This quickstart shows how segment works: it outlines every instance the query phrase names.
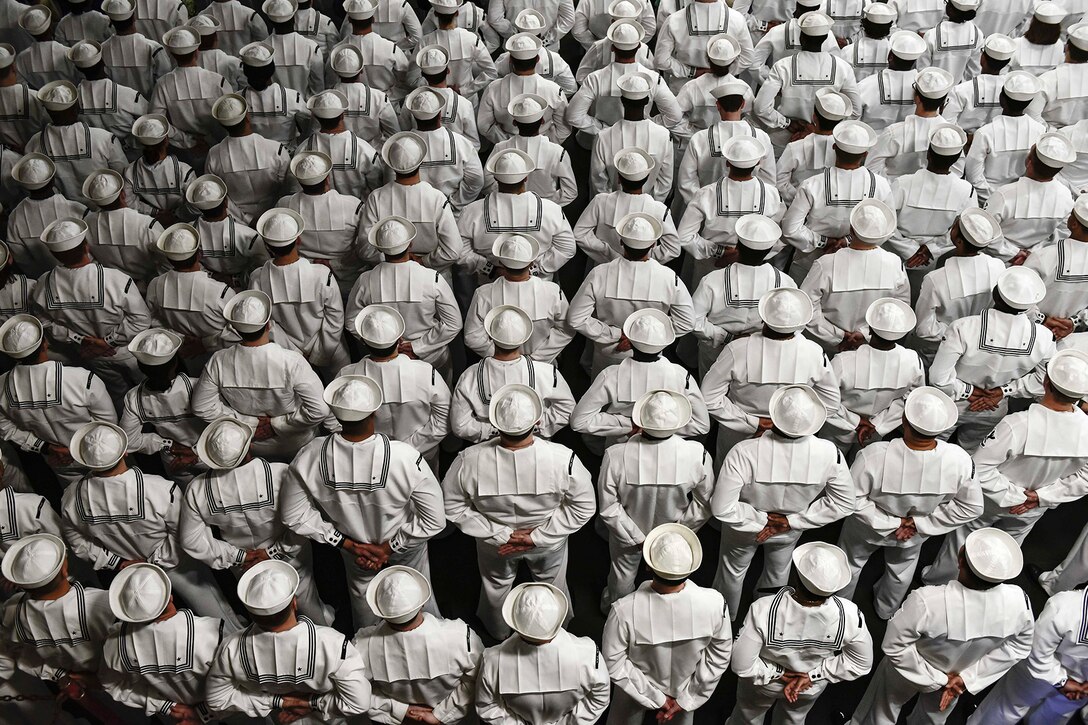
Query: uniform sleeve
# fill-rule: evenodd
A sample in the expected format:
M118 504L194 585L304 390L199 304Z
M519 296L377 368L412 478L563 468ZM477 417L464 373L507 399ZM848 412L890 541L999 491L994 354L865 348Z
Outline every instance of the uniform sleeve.
M1015 429L1006 418L999 422L992 433L972 455L976 478L984 496L995 507L1005 509L1021 504L1026 500L1025 489L1011 480L1000 470L1002 465L1011 458L1020 454L1023 450Z
M480 133L495 145L506 140L512 136L497 122L494 109L497 83L484 89L481 95L477 119L477 127Z
M937 318L937 311L939 304L934 286L932 271L923 278L915 308L917 315L917 323L915 331L916 336L928 342L937 342L941 340L948 326Z
M726 456L716 482L711 500L711 510L715 518L734 531L748 533L757 533L766 526L768 519L766 513L758 510L749 504L740 500L741 493L745 485L753 481L753 472L750 458L745 452L734 447Z
M726 427L737 432L752 434L758 429L759 418L743 410L732 401L729 396L730 385L735 369L734 348L727 344L704 377L702 387L704 397L709 415Z
M611 682L606 666L600 654L594 646L595 654L595 661L588 675L588 681L583 688L584 695L569 713L555 721L555 725L594 725L604 713L610 703Z
M91 563L96 571L104 569L116 569L125 558L100 545L82 530L75 522L78 515L75 511L79 485L73 484L67 488L62 499L61 514L61 526L64 538L75 555Z
M707 219L707 212L704 208L706 196L715 193L714 186L704 187L705 191L695 193L682 214L677 232L682 248L695 259L710 259L720 256L725 247L709 239L703 234Z
M436 319L424 335L412 343L413 350L417 356L425 356L450 344L462 329L462 320L459 308L449 283L436 272L435 277L435 287L436 291L435 304Z
M883 437L901 424L906 398L913 390L925 384L925 375L924 366L920 357L917 359L918 366L908 385L900 391L900 395L890 402L886 407L875 414L870 419L877 433Z
M233 545L215 536L212 529L204 519L195 498L204 492L205 483L195 481L190 483L183 498L179 521L179 542L182 549L190 556L214 569L226 569L240 565L245 561L246 550Z
M126 433L128 440L128 451L133 453L154 454L162 450L167 439L152 430L145 433L143 429L143 422L133 408L133 399L139 394L137 389L132 389L124 397L119 425Z
M536 266L542 271L548 274L555 274L571 259L576 255L577 247L574 236L569 223L563 213L562 209L549 203L545 203L545 207L551 207L559 221L557 227L553 232L549 249L542 253L536 261Z
M567 110L567 119L572 128L585 131L587 133L595 136L608 127L599 120L590 114L590 110L597 94L599 81L590 74L571 98Z
M445 529L446 519L441 486L421 454L413 466L409 465L408 472L413 480L410 502L411 511L404 525L391 539L390 545L395 552L422 545Z
M631 643L630 623L620 619L617 607L612 607L607 616L602 635L602 654L608 669L609 676L616 686L643 707L652 710L663 707L666 702L666 694L655 685L648 676L637 667L629 658L628 653Z
M569 303L560 288L549 316L550 330L547 338L537 347L532 352L533 359L544 362L553 363L574 337L574 332L569 328L568 323Z
M730 620L726 613L723 601L723 609L717 629L704 646L701 656L692 675L680 688L674 697L680 707L689 712L693 712L704 704L713 694L721 678L729 668L733 642Z
M612 144L606 142L611 134L606 132L604 139L599 135L590 153L589 185L591 191L595 194L605 194L612 190L614 183L611 177L611 171L609 167L609 161L606 157Z
M117 648L124 645L119 641L122 635L115 629L104 645L105 661L97 674L105 691L113 700L124 705L141 710L149 717L159 714L167 714L176 703L161 697L157 691L150 685L149 681L137 675L117 670L109 662L113 657Z
M748 612L733 648L731 663L731 668L738 678L748 680L757 686L766 685L780 678L784 671L782 667L766 660L761 657L765 643L763 634L756 625L756 617L762 614L762 610L752 607Z
M704 397L694 377L689 373L686 378L683 393L690 403L692 410L692 417L688 424L679 430L677 434L687 438L696 438L704 435L710 431L710 417Z
M982 515L984 508L983 491L972 474L963 477L955 495L950 499L942 503L928 515L914 517L914 522L918 532L931 537L948 533L976 519Z
M596 510L596 502L594 494L591 475L576 455L565 448L560 448L556 452L571 453L562 500L546 522L532 531L530 538L537 547L550 548L557 545L584 526L592 517Z
M457 686L441 701L432 707L432 712L443 724L451 724L461 722L473 707L477 684L477 677L484 649L482 640L469 626L465 624L467 656Z
M273 430L297 430L317 426L331 414L323 398L324 387L316 373L301 356L293 367L290 381L299 407L294 412L270 418Z
M315 710L326 717L348 717L365 713L369 708L371 696L371 687L366 675L362 657L351 642L345 641L341 653L341 661L338 667L328 676L333 686L331 691L322 695L317 698Z
M431 373L431 384L429 394L429 414L426 423L412 431L404 442L416 449L423 455L427 455L437 447L449 432L449 419L451 399L451 393L444 379L437 371L432 368Z
M813 681L821 680L831 683L856 680L868 674L872 669L874 658L874 646L871 634L866 625L861 611L854 608L858 618L858 623L849 622L848 631L853 630L849 639L843 642L842 648L835 655L824 660L812 672L808 673Z
M453 433L459 438L470 443L478 443L489 439L498 434L497 430L491 425L489 420L481 420L476 417L475 410L473 403L478 402L483 407L482 402L477 397L475 373L475 367L469 367L461 376L456 384L451 405L450 416L450 422Z
M897 673L915 685L923 692L933 692L947 685L947 674L929 663L917 647L917 643L924 635L922 628L930 615L923 596L917 590L908 596L903 605L889 621L883 642L882 648L891 665L896 668Z
M464 453L458 455L443 479L442 487L447 519L455 525L465 534L485 541L494 546L499 546L507 542L513 532L512 528L493 521L474 509L471 496L464 488L462 481L464 477L475 475L475 472L465 470Z
M824 295L830 291L830 276L824 265L817 263L810 269L799 288L807 294L812 302L813 310L812 318L807 327L807 331L816 338L827 345L835 345L842 341L847 331L832 323L823 313L822 306Z
M930 384L940 389L947 394L954 400L966 400L973 391L973 386L957 378L956 364L966 351L966 344L959 325L951 324L941 341L929 371Z
M550 439L569 424L570 417L576 404L575 400L567 382L558 369L552 366L553 379L552 384L544 396L544 414L538 426L541 435Z
M1049 600L1035 623L1031 652L1026 660L1027 669L1033 678L1060 688L1069 679L1079 680L1082 676L1080 671L1068 671L1057 656L1057 649L1066 637L1071 634L1070 628L1072 624L1078 621L1078 617L1071 617L1071 611L1062 611L1062 603L1070 600L1064 597ZM1080 605L1082 598L1078 596L1075 603Z
M1030 654L1033 642L1034 620L1025 594L1024 609L1020 614L1019 629L960 673L968 692L976 695L1002 677L1007 671Z
M260 689L250 689L245 681L234 677L232 671L233 657L237 655L226 647L221 646L208 673L206 681L206 703L213 712L220 713L238 712L251 717L266 718L275 708L278 697ZM369 683L360 675L360 679L369 689Z
M216 365L206 364L204 370L193 389L191 402L194 415L207 422L211 422L217 418L225 416L233 418L252 426L256 426L259 421L257 416L243 414L230 407L222 398L219 391L219 371Z
M325 520L306 488L300 472L295 465L291 465L286 472L280 491L280 517L284 526L301 536L334 546L340 546L345 536L334 525Z
M658 77L657 84L653 92L653 102L658 112L660 123L666 128L670 130L675 127L681 122L683 115L674 95L663 78Z
M585 394L578 400L571 414L570 421L571 428L576 432L600 436L627 436L632 430L632 419L628 416L616 413L610 413L605 410L612 401L606 386L608 374L607 368L599 374Z
M623 332L619 328L608 324L594 316L598 294L597 288L598 280L603 274L599 271L603 267L598 267L589 273L577 292L571 300L568 311L568 321L572 329L593 341L605 345L618 343Z
M785 516L792 530L800 531L816 529L849 516L854 510L854 488L849 470L841 453L836 452L836 461L832 464L822 492L803 512Z
M578 185L569 154L564 150L554 171L557 188L557 192L554 200L560 207L565 207L576 199L578 194Z
M789 124L789 120L776 109L775 105L783 86L779 67L773 67L761 86L756 96L753 111L755 116L769 129L779 129L786 128Z
M634 547L642 544L646 534L630 516L624 508L619 497L620 490L625 484L622 456L625 445L621 443L609 447L605 452L598 477L598 489L600 517L607 528L610 536L622 547ZM604 645L606 659L611 663L607 638Z
M803 183L798 188L792 202L783 217L781 225L784 239L802 253L808 254L823 246L823 237L806 226L808 216L813 208L814 204L809 186Z
M596 235L596 229L599 222L600 206L597 196L592 197L576 223L573 232L578 246L590 259L598 264L604 264L617 256L614 250Z

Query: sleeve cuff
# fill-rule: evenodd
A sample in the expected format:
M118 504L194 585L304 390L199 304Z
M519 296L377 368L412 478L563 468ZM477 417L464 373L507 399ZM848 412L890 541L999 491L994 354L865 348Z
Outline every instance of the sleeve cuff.
M168 716L173 708L175 703L171 701L166 701L157 711L157 713L164 716Z
M973 394L974 390L974 386L970 384L965 384L964 391L958 396L957 400L960 401L966 400Z

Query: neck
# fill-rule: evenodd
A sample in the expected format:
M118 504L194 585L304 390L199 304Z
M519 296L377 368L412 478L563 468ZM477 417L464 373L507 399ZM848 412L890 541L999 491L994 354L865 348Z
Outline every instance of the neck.
M789 339L794 337L796 333L785 333L776 331L764 324L761 334L767 339L780 340Z
M142 158L145 163L151 165L158 163L165 159L167 155L167 148L165 144L154 147L146 147L143 149Z
M732 111L725 111L719 110L721 121L732 121L734 122L742 120L742 110Z
M148 377L146 380L146 386L155 391L162 392L169 390L177 376L164 376Z
M878 245L863 242L853 237L850 242L849 247L856 250L865 251L876 249Z
M369 357L373 362L387 362L397 358L399 355L399 351L397 346L393 346L390 352L383 354L376 354L372 353Z
M126 473L129 469L123 457L117 464L108 470L95 472L96 477L104 478L115 477Z
M390 628L396 631L404 632L413 630L419 627L423 622L423 615L422 610L411 620L404 623L399 623L387 622Z
M343 438L351 442L362 442L374 436L375 432L375 426L373 414L360 421L346 422L341 421L343 428L340 434Z
M1048 390L1041 401L1040 401L1043 406L1051 410L1059 412L1069 412L1073 411L1075 406L1071 403L1067 403L1057 400L1053 394Z
M271 258L275 266L287 266L296 262L301 258L296 244L291 250L285 254Z
M875 334L872 334L869 344L872 348L885 351L894 349L895 345L895 342L887 340Z
M534 441L534 437L532 433L527 435L522 438L512 438L500 433L500 446L509 450L517 450L526 448L531 446Z
M510 349L502 348L496 345L493 358L499 361L509 361L516 360L522 357L522 354L520 348L514 348Z
M32 598L39 601L54 601L59 599L66 595L71 589L71 585L67 578L62 576L58 578L53 588L45 592L38 594L34 594Z
M275 633L288 631L298 625L297 613L292 610L292 611L283 622L277 625L268 627L261 627L266 631Z
M92 260L89 254L84 253L82 257L77 261L67 264L62 265L67 268L74 269L78 269L86 266L92 263Z
M650 584L652 590L659 594L670 594L682 591L686 585L686 580L677 582L669 582L655 577ZM696 0L702 2L706 0Z
M253 340L243 340L240 344L244 347L255 347L262 346L270 342L269 334L266 328L265 333Z
M405 263L411 261L411 257L410 248L403 252L395 255L389 254L385 255L385 262L393 264Z
M904 421L903 432L903 439L906 446L912 450L922 451L935 449L937 445L936 437L924 436L917 432Z
M415 185L420 183L421 178L418 170L412 174L406 175L397 174L395 181L395 183L403 185Z
M41 200L49 198L54 195L54 189L52 184L49 184L44 187L35 190L31 190L28 192L30 199Z
M822 605L826 600L826 598L817 597L809 592L805 591L802 587L795 587L791 596L796 602L805 607L816 607Z

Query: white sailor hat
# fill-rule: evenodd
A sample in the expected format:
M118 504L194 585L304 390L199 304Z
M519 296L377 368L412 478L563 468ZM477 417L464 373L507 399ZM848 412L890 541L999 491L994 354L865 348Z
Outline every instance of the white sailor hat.
M0 43L0 69L4 69L10 67L14 62L16 52L15 47L8 43Z
M711 96L717 99L733 96L744 96L751 93L751 87L743 81L736 78L730 78L713 87L710 91Z
M931 66L920 70L914 83L914 90L923 97L931 99L940 99L948 95L954 84L954 78L948 71L937 67Z
M914 329L917 321L916 315L911 306L898 299L889 297L884 297L873 301L866 310L865 320L871 331L887 341L895 341L901 339Z
M1067 16L1067 10L1056 2L1048 0L1044 0L1035 5L1033 12L1034 18L1046 24L1060 24Z
M905 400L904 409L904 418L914 430L925 436L936 437L955 425L958 419L958 410L954 401L942 391L932 386L922 386L912 390Z
M403 624L413 620L430 598L431 594L430 584L425 576L415 569L406 566L396 565L383 568L373 579L366 590L366 601L372 612L382 619L394 624Z
M39 239L54 253L62 252L74 249L84 242L88 232L88 226L82 219L68 218L61 218L54 221L44 228Z
M102 56L100 44L94 41L88 40L80 40L73 45L66 53L69 60L78 68L84 69L93 67L101 61Z
M659 525L646 534L642 548L643 557L650 569L660 578L670 581L684 580L697 570L702 562L702 548L698 537L687 527L678 523L665 523Z
M515 122L526 123L533 123L542 119L546 110L551 106L544 97L535 94L527 93L514 96L507 106L507 110Z
M873 2L866 7L864 11L864 16L866 20L878 24L893 24L897 18L897 11L887 3L883 2Z
M446 105L446 99L444 95L431 87L425 86L414 89L405 97L405 107L416 120L427 120L432 119L442 113Z
M423 47L416 53L416 63L419 67L422 73L429 75L436 75L444 71L448 68L449 60L449 53L442 45L432 44Z
M222 96L215 101L212 107L212 118L224 126L234 126L244 121L248 111L248 105L245 99L240 94L230 93Z
M111 204L120 196L124 186L124 180L121 174L111 169L98 169L87 176L82 186L82 195L93 203L100 206Z
M1050 360L1047 365L1047 377L1054 388L1059 392L1069 397L1080 399L1088 396L1088 353L1075 349L1065 349L1057 352Z
M607 30L606 37L614 48L621 50L633 50L639 47L646 36L646 32L643 26L638 21L622 19L614 21Z
M352 45L342 45L333 49L330 61L330 64L334 72L341 78L351 78L357 75L362 71L364 63L362 55L358 48Z
M271 46L263 42L252 42L242 47L239 51L239 56L244 65L252 67L264 67L273 63L275 58L275 51Z
M968 140L966 132L957 125L950 123L943 123L935 126L929 137L929 146L936 154L947 156L958 156L963 150Z
M6 243L0 240L0 270L7 266L13 260L10 249Z
M559 632L566 618L569 606L563 591L553 585L542 582L527 582L514 587L503 602L502 611L503 619L510 628L526 640L534 642L546 642L552 640Z
M299 574L288 562L275 559L269 559L260 562L244 573L238 581L237 592L238 598L250 613L257 616L271 616L283 611L291 604L299 585Z
M659 310L651 308L643 308L631 313L625 320L622 327L623 334L630 342L633 348L643 353L652 354L659 353L675 341L676 337L674 324L669 316Z
M292 20L297 12L298 6L297 0L265 0L261 7L263 13L274 23L285 23Z
M812 302L807 293L795 288L780 287L765 292L760 298L757 309L760 318L767 327L781 334L792 334L802 329L810 322L813 312Z
M145 114L134 121L132 127L132 134L141 145L152 146L159 144L171 134L171 126L167 118L160 114Z
M255 226L258 233L267 245L274 247L285 247L295 243L298 238L306 231L305 220L295 211L285 208L273 208L265 212L259 217Z
M968 207L962 211L959 217L959 224L960 232L967 241L974 246L984 248L1001 239L1003 235L1000 224L989 212L975 207Z
M93 471L106 471L117 465L124 457L127 451L128 438L124 430L115 424L105 421L92 421L80 427L73 436L69 444L70 454L76 463Z
M201 41L199 33L191 27L183 26L179 26L168 30L164 33L162 38L163 44L169 52L175 55L184 55L198 50Z
M853 111L852 101L844 94L828 87L818 88L815 94L814 105L817 112L824 118L830 121L841 121L849 118Z
M897 227L897 219L895 211L885 203L877 199L864 199L852 209L849 219L852 233L857 240L867 243L878 245L882 244L893 235Z
M797 546L791 556L794 567L801 582L808 591L819 596L830 597L847 586L851 578L851 572L845 552L837 546L825 542L815 541Z
M1023 554L1020 546L1012 536L1003 530L994 528L981 528L970 533L964 542L965 557L968 567L978 578L991 583L1000 583L1015 579L1023 569Z
M509 270L519 270L530 266L538 257L540 253L540 246L538 240L532 235L525 233L502 233L496 236L492 246L492 255L498 263Z
M845 120L835 126L832 132L834 145L844 153L857 154L866 153L875 146L877 139L875 131L866 123L854 120Z
M307 107L315 117L323 119L334 119L344 114L348 108L348 100L342 92L335 90L324 90L310 97L307 102Z
M796 438L813 435L822 428L826 420L826 408L815 391L810 385L799 384L780 386L772 395L768 405L769 415L775 427L788 437Z
M0 352L14 359L26 359L40 347L43 339L43 326L37 318L29 314L15 314L0 326Z
M908 61L915 61L925 53L928 47L925 40L915 32L907 31L897 31L891 34L890 43L890 52L901 59Z
M142 623L154 621L163 613L170 601L172 587L170 579L160 567L153 564L141 562L129 566L121 570L110 584L109 591L109 603L114 616L122 622L135 623Z
M49 111L61 111L69 109L78 102L78 93L74 84L66 80L57 80L45 84L36 93L39 102Z
M994 60L1003 61L1011 59L1015 54L1017 49L1017 45L1015 41L1007 35L995 33L987 37L983 46L983 51Z
M33 36L41 35L48 31L53 21L54 17L53 11L45 5L32 5L21 12L18 22L19 26Z
M1034 74L1024 71L1011 71L1005 77L1002 87L1004 94L1014 101L1032 101L1041 90L1041 86L1037 78Z
M239 333L254 333L263 330L271 318L271 301L266 294L258 290L247 290L241 292L229 299L224 307L224 317Z
M622 99L635 100L648 99L654 86L654 79L647 74L639 72L635 72L620 77L615 83L619 87Z
M463 3L463 0L429 0L432 8L436 14L452 15L458 12Z
M1082 194L1076 198L1076 200L1074 204L1073 213L1079 223L1085 226L1088 226L1088 195Z
M53 180L55 173L55 165L51 158L36 152L31 152L23 156L12 168L12 176L14 180L28 190L35 190L43 188Z
M289 166L291 172L301 185L310 186L322 183L330 175L333 165L330 157L322 151L299 151L292 159Z
M365 20L373 17L378 6L370 0L345 0L343 7L348 18L355 20Z
M396 173L402 174L410 174L416 171L426 158L428 148L425 139L415 132L397 132L389 137L382 147L381 154L383 162Z
M738 168L752 168L759 164L767 155L768 149L761 140L755 137L738 135L731 138L726 142L723 148L723 154L728 164Z
M490 424L497 430L508 435L515 436L526 434L533 430L543 416L543 403L539 394L534 388L520 384L507 384L498 389L493 395L489 404L488 415Z
M355 332L364 343L372 349L383 350L397 344L403 337L405 326L403 318L395 307L379 304L371 304L363 308L356 317L354 323Z
M364 375L344 375L333 380L324 390L323 399L338 420L344 422L360 421L374 414L383 404L383 392L376 380Z
M485 316L483 326L488 336L494 343L498 347L508 350L519 348L527 342L532 336L534 329L532 320L525 311L514 305L498 305L490 310Z
M623 19L636 19L640 18L644 10L644 6L637 0L611 0L607 7L607 11L612 21Z
M156 366L165 364L171 361L183 343L183 338L173 331L163 328L150 328L140 332L130 341L128 348L139 363L150 366Z
M203 463L213 470L231 470L239 466L249 452L251 443L255 433L255 428L243 422L230 417L221 417L208 424L199 437L194 447L196 454Z
M505 50L509 52L512 58L520 60L526 60L538 57L540 50L543 46L541 39L533 33L527 32L513 34L505 43Z
M485 170L493 176L499 183L508 184L516 184L526 179L537 168L534 159L523 151L513 148L506 148L492 154L488 159L485 165Z
M656 389L647 392L635 402L632 412L632 422L645 432L656 437L667 437L686 427L692 418L692 408L690 402L684 394L672 390Z
M111 21L119 22L130 19L135 14L135 3L131 0L105 0L102 6L102 12L108 16Z
M1045 296L1047 291L1044 283L1038 274L1032 269L1023 266L1009 267L1002 272L997 281L996 287L999 297L1010 307L1017 310L1026 310L1041 301Z
M207 13L202 13L196 15L189 19L188 26L196 30L201 37L205 37L213 35L222 27L221 21L216 17Z
M227 196L227 188L222 179L212 174L206 174L194 180L186 189L186 201L192 206L200 210L216 209Z
M1039 137L1036 141L1034 146L1035 154L1039 161L1052 169L1061 169L1077 160L1076 151L1067 137L1062 134L1054 132L1048 132Z
M660 238L664 230L661 221L654 216L643 212L633 212L627 214L616 223L616 231L623 245L638 250L651 248Z
M539 34L545 31L547 26L546 20L540 12L532 8L526 8L519 12L514 20L514 27L520 32L532 32Z
M798 25L802 34L808 36L824 36L828 35L833 25L832 20L824 13L817 11L810 11L801 15L798 19Z
M980 4L980 0L948 0L951 5L956 8L963 11L968 11L977 10Z
M657 163L655 158L640 147L628 147L620 150L613 158L613 163L619 176L630 181L641 181L647 179L654 169Z
M782 232L778 223L766 215L752 213L741 216L737 221L734 229L738 243L755 251L766 251L770 249L781 240Z
M173 261L183 261L192 257L200 248L200 242L196 228L186 223L176 223L167 228L158 236L155 246L164 256Z
M727 66L734 62L741 52L740 44L731 36L726 33L721 33L711 37L707 42L707 55L710 61L720 66Z
M405 218L396 215L384 217L377 222L368 230L367 235L368 242L384 255L400 255L409 247L417 234L416 224Z
M4 556L0 566L3 578L21 588L31 590L41 588L53 581L61 571L66 558L66 546L63 540L53 534L36 533L15 540Z
M1067 29L1067 39L1069 43L1081 50L1088 50L1088 23L1080 22Z

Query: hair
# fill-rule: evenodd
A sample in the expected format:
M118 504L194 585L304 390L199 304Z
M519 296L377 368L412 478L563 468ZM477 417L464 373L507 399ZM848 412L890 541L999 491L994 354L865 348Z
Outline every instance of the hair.
M1051 45L1056 43L1060 40L1062 28L1060 23L1054 24L1041 22L1033 18L1028 27L1024 35L1025 39L1032 43L1039 45Z
M756 250L749 247L738 241L736 247L738 254L738 262L744 265L751 266L757 266L764 263L767 256L767 252L763 250Z
M643 249L636 249L625 244L621 240L621 246L623 250L625 258L633 260L639 260L648 258L653 248L653 246Z
M179 268L187 268L192 266L197 262L200 255L200 248L185 260L169 260L171 265L176 269Z
M1049 391L1051 396L1060 404L1073 406L1079 403L1081 398L1067 395L1059 390L1057 388L1050 380L1048 376L1045 380L1045 386Z
M440 112L432 118L428 119L414 119L417 130L424 131L434 130L440 127L442 122L442 113Z
M288 621L290 617L294 615L294 601L292 598L292 602L282 610L270 615L257 615L250 613L251 620L259 627L266 630L276 628L282 625Z
M976 10L965 10L957 8L950 3L946 3L946 16L951 22L958 23L968 22L975 19L977 12Z
M651 571L652 580L664 586L673 587L683 584L690 578L688 577L684 577L677 579L669 579L661 576L652 570Z
M445 81L448 77L449 72L448 67L439 72L433 74L421 73L428 85L437 85Z
M399 344L399 340L390 346L380 348L374 347L366 343L364 343L372 356L381 357L387 357L392 356L397 349Z
M997 60L989 54L983 51L980 57L980 63L981 67L984 72L990 72L995 75L999 74L1003 70L1011 64L1011 59Z
M852 153L844 151L836 146L834 148L837 162L845 164L854 164L863 163L867 155L867 152L859 153Z
M992 582L986 581L979 577L970 567L966 560L966 556L961 548L961 557L965 560L960 577L964 586L970 589L984 591L993 589L1004 582Z
M889 51L887 59L887 65L890 70L899 71L907 71L915 68L917 60L908 60L900 57Z
M717 104L722 111L729 113L733 113L743 110L745 99L743 95L728 95L717 99Z
M158 365L149 365L138 361L138 368L149 380L172 380L177 376L180 371L180 359L177 353L168 361Z
M802 51L813 52L819 52L826 41L827 35L813 36L802 34L800 36L800 43Z
M81 262L89 251L89 246L86 240L73 248L68 250L57 252L51 252L62 266L67 266Z
M322 118L314 117L318 122L321 131L330 131L338 127L342 122L344 114L342 114L333 118Z
M542 118L532 122L524 122L515 120L514 124L518 130L520 136L535 136L540 134L540 130L544 119Z
M649 176L639 180L628 179L622 176L618 176L619 185L620 189L626 192L631 192L643 189L649 178Z
M198 51L192 51L192 52L181 54L171 53L175 59L178 66L184 65L193 62L195 59Z
M638 48L628 50L626 49L620 49L613 45L613 52L616 59L622 61L633 60L638 52Z
M916 92L916 97L918 98L923 109L928 112L939 112L944 105L947 99L947 95L937 98L928 98Z
M866 36L876 39L881 39L889 36L893 25L892 23L876 23L864 17L861 20L861 26Z
M1079 63L1088 62L1088 50L1081 49L1070 42L1067 42L1067 51L1070 60L1075 63Z
M927 165L931 171L942 172L949 171L959 160L963 154L959 153L952 155L938 153L930 147L927 152Z
M1049 180L1054 178L1061 170L1050 166L1041 161L1036 151L1032 149L1031 156L1033 163L1033 170L1034 174L1044 180Z
M266 66L252 66L243 64L243 71L246 78L252 85L264 86L271 82L274 77L275 69L275 64L271 63Z
M535 70L538 61L537 57L526 59L519 59L512 56L510 57L511 67L514 72Z
M740 176L751 176L754 172L756 166L748 167L737 166L731 163L727 162L728 171Z
M828 119L820 113L818 109L814 109L814 119L817 130L828 132L833 130L840 122L839 120Z
M262 338L268 332L268 323L259 330L254 332L243 332L239 330L235 330L243 342L254 342Z
M297 249L297 240L290 244L282 246L275 246L267 244L265 245L271 258L281 258L287 256Z
M1023 116L1032 101L1025 101L1012 99L1002 90L1000 94L999 102L1003 112L1007 115L1012 116Z

